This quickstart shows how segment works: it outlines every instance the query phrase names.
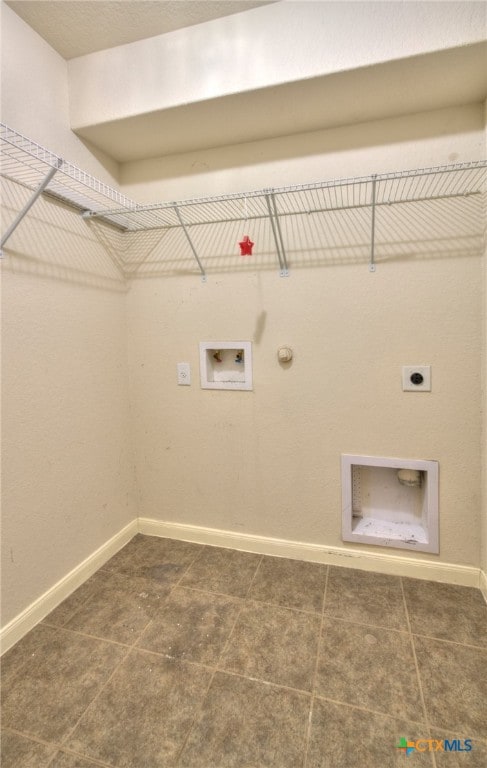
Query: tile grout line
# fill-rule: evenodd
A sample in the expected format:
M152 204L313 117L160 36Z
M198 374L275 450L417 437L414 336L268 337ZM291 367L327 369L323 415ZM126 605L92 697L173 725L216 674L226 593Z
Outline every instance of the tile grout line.
M220 662L227 648L243 608L264 556L261 556L245 595L241 600L241 603L234 622L214 667L206 690L201 702L187 731L186 736L181 747L176 756L175 761L175 766L179 765L182 756L194 727L197 722L202 711L207 697L217 672L222 671L220 668Z
M135 647L130 650L133 650L140 654L156 656L160 659L168 661L173 664L177 664L185 666L196 667L200 669L204 669L210 671L214 671L214 665L198 661L173 657L166 654L164 652L156 651L141 647Z
M81 604L72 611L62 624L57 625L49 623L49 613L41 623L56 627L64 628L67 623L80 611L83 609L90 599L91 599L92 595L88 595L85 599L81 601ZM80 589L98 572L96 572L86 581L77 588ZM67 599L74 595L77 590L75 590ZM54 612L60 606L58 606L52 611Z
M74 725L61 742L64 746L68 740L74 733L83 718L99 698L114 676L125 662L133 650L139 650L135 647L154 619L150 619L134 641L130 646L124 645L127 651L119 662L114 668L109 676L96 695L84 710ZM173 586L168 593L167 598L171 594L174 588L176 587L197 558L201 553L200 551L188 564L180 578ZM51 766L55 756L55 753L46 767ZM119 643L113 643L117 645L123 645ZM111 642L109 639L104 642Z
M83 711L73 727L69 730L65 737L56 742L50 742L40 739L29 732L20 731L14 728L10 728L10 730L29 739L39 743L55 747L55 751L46 764L46 768L50 767L59 751L65 749L64 745L66 741L72 734L87 711L97 699L115 673L128 656L135 645L130 646L118 642L86 634L60 626L52 625L45 625L46 626L57 633L65 633L81 637L114 646L125 648L127 652L123 656L119 663L115 665L114 669L93 699ZM113 768L113 766L108 766L108 768Z
M485 646L441 638L435 635L430 635L419 632L413 632L408 629L405 630L378 624L372 624L327 614L327 617L335 621L373 629L382 629L399 634L409 635L450 645L464 647L483 652L487 652L487 648ZM221 592L214 592L192 587L180 586L178 582L167 596L168 598L174 589L179 588L211 596L218 596L233 600L237 602L245 600L258 604L291 611L310 616L317 616L317 612L309 611L269 601L256 600L252 598L244 598ZM121 647L132 648L133 644L128 643L64 626L51 623L45 619L37 625L47 627L53 630L60 630L80 636L114 644ZM140 639L154 619L150 619L150 623L141 630Z
M78 755L87 759L93 759L89 756L87 756L65 747L66 743L73 734L83 718L99 698L114 676L133 650L139 651L144 649L137 648L137 644L145 633L153 621L152 617L131 644L123 643L109 639L92 635L68 628L63 625L48 624L49 628L59 632L59 631L104 642L118 647L125 648L126 652L90 703L83 711L72 728L68 732L64 738L58 742L54 743L55 751L47 764L46 768L52 765L57 753L61 750L65 750ZM204 548L199 552L195 553L194 557L190 560L177 582L173 584L166 597L168 597L178 587L188 571L194 563L202 554ZM73 613L68 621L83 607L89 602L92 596L88 596L78 608ZM207 691L203 699L205 698L217 669L215 667L211 676ZM257 567L248 590L247 594L254 579L263 557L262 555ZM127 574L115 574L124 576L128 582L131 576ZM113 575L112 571L103 571L108 575ZM237 616L237 621L243 606L243 600L242 605ZM203 665L197 665L209 669L213 668ZM155 654L162 658L164 654ZM100 765L108 765L99 761ZM45 742L48 744L54 744L51 742ZM26 733L26 737L31 738ZM113 766L108 766L108 768L113 768ZM188 732L188 736L191 729L191 727Z
M343 622L347 624L351 624L372 629L383 630L389 632L393 632L398 634L409 635L410 633L408 629L396 629L398 628L380 624L376 624L359 621L352 619L345 618L341 616L336 616L327 612L326 617L338 622Z
M239 610L220 655L215 667L216 671L225 671L220 667L220 663L226 651L231 639L238 621L242 612L246 602L250 600L249 595L264 557L262 554L244 597L241 600L241 604Z
M223 647L215 666L215 671L225 671L220 668L220 663L226 651L229 644L237 623L244 608L245 604L249 598L249 594L257 575L264 557L262 554L245 594L240 600L240 606L234 622Z
M167 600L173 593L175 589L179 587L182 580L198 558L202 554L202 550L193 557L186 567L178 580L171 587L168 593L164 598L162 602L164 604ZM154 620L152 617L148 623L140 633L137 639L132 647L137 646L137 651L140 648L137 645L141 640L150 627Z
M203 554L206 548L206 545L198 545L202 547L202 548L199 552L195 552L195 554L184 570L177 582L172 587L169 594L171 594L174 589L180 586L182 580L186 575L189 570L195 563Z
M58 741L50 742L26 731L22 731L12 726L6 725L2 725L1 730L13 733L21 736L34 742L47 746L52 747L57 751L60 747Z
M406 596L404 588L403 577L400 577L400 582L403 602L409 634L410 644L412 651L415 667L420 697L424 715L424 719L429 738L431 738L431 726L426 705L422 683L416 652L409 613L407 605ZM431 756L433 768L437 768L434 752L431 752Z
M311 692L308 690L295 688L291 686L286 685L261 678L254 677L223 668L218 667L215 671L217 671L224 675L250 681L259 683L269 688L274 688L309 697L311 697Z
M62 629L83 636L114 643L124 647L133 648L134 643L130 644L102 637L92 634L69 628L66 626L87 604L94 595L90 593L81 603L69 616L69 618L65 620L63 624L55 624L48 621L49 615L40 623L55 629ZM101 572L108 577L116 576L130 583L133 576L133 574L122 573L105 568L109 561L100 568L86 581L79 588L83 587L96 575ZM179 584L195 561L203 552L195 552L194 556L188 564L177 582L171 586L168 593L164 598L168 597ZM147 629L152 620L140 631L139 640Z
M123 642L92 634L78 630L73 629L59 626L51 624L44 624L44 626L48 626L50 630L51 629L64 632L89 639L95 640L128 649L130 650L133 646L133 644L123 643Z
M131 646L126 646L126 652L118 664L116 664L112 672L91 701L84 710L74 725L61 741L62 749L68 740L74 733L83 718L96 702L115 675L134 649L138 638L137 638ZM47 765L47 768L52 764L53 757ZM86 759L91 759L88 755Z
M470 648L474 650L482 651L487 654L487 647L479 645L473 645L469 643L462 643L458 641L453 640L449 640L442 638L437 637L433 635L428 635L420 633L415 633L411 632L412 636L422 638L431 641L439 642L444 644Z
M101 761L97 758L90 757L88 758L83 754L67 748L61 747L59 751L62 751L62 753L72 755L76 757L80 757L84 762L85 760L91 763L95 766L99 766L101 768L118 768L113 763L111 764ZM55 753L49 762L46 767L52 766L52 761L56 757L58 753Z
M311 610L302 609L280 603L269 601L256 599L247 595L245 597L241 598L222 592L210 591L191 586L181 585L181 589L189 590L204 594L213 595L229 598L244 600L258 604L295 611L309 616L315 616L321 614L321 609L319 612Z
M347 702L339 699L335 699L321 694L315 694L315 698L326 701L355 710L371 714L393 721L403 720L405 722L424 727L424 721L410 719L399 716L395 714L389 714L379 710L372 709Z
M10 732L23 738L38 744L52 748L53 752L45 768L52 764L52 760L57 756L60 751L75 755L82 758L91 760L95 765L99 765L103 768L114 768L114 766L101 761L97 758L87 758L82 754L64 747L60 742L54 741L50 742L40 738L33 734L28 733L9 726L3 726L2 731Z
M319 662L323 631L325 616L325 610L330 570L329 564L327 567L322 606L320 628L318 635L318 639L315 666L311 687L311 694L307 728L305 741L303 761L303 768L306 768L308 758L309 746L311 737L312 719L314 706L316 695L316 684Z
M268 687L276 688L280 690L284 690L302 695L310 696L310 690L301 689L279 683L261 678L254 677L221 667L187 659L180 659L176 662L183 665L196 667L200 669L204 669L211 672L216 672L233 677L259 683ZM143 648L134 648L138 653L156 656L163 659L167 658L164 653Z
M238 621L246 603L249 599L249 594L257 575L264 557L262 554L260 559L245 595L241 600L241 603L237 615L220 654L215 666L215 673L218 671L224 672L226 671L220 667L221 661L228 647Z

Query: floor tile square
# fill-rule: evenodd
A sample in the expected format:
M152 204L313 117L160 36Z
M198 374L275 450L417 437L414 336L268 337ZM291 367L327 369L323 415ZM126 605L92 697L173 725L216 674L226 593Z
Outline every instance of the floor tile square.
M218 660L241 608L241 601L235 598L184 588L176 588L164 602L159 611L138 642L139 647L176 659L180 659L214 665Z
M2 691L7 686L11 678L17 676L20 670L38 651L42 653L43 644L51 638L51 632L43 628L41 624L35 627L10 649L2 655L0 667Z
M302 765L310 701L309 695L283 689L217 672L206 698L199 718L191 732L178 764L178 768L295 768Z
M200 553L204 549L202 545L165 538L137 534L134 538L101 568L106 571L119 574L154 579L162 585L166 584L173 585L182 575L187 567Z
M142 577L131 577L100 571L90 578L91 594L65 624L65 628L81 632L121 643L133 644L158 610L170 591L170 586Z
M118 669L94 703L87 711L66 743L66 747L89 758L98 759L118 768L153 768L173 766L178 752L182 749L187 735L208 688L211 677L210 671L195 665L170 661L151 653L133 650Z
M480 590L462 586L431 582L415 579L404 578L403 582L406 601L412 632L414 633L462 643L487 647L487 607Z
M96 592L100 583L104 581L101 571L97 571L92 577L88 578L85 582L63 601L52 611L47 616L42 623L52 625L50 626L64 627L69 620Z
M311 690L317 655L321 617L284 608L248 601L243 607L220 662L220 668L242 675L306 691Z
M127 652L125 648L107 642L40 625L37 629L42 635L42 641L26 663L20 667L15 674L9 676L6 686L2 685L2 726L35 736L46 741L59 741L66 736Z
M238 597L245 597L248 591L262 556L233 550L214 547L206 547L188 570L181 581L181 586L188 586L206 591L217 592Z
M324 611L326 615L349 620L355 622L404 630L408 630L401 585L399 577L352 569L330 566L326 594Z
M0 765L4 768L46 768L50 759L56 750L56 746L43 744L31 740L25 737L7 730L2 730L1 736Z
M444 728L458 733L458 738L472 738L477 737L487 739L487 650L415 636L414 641L426 707L432 727Z
M331 699L409 720L422 721L424 718L410 634L360 625L325 617L316 678L316 691L321 695Z
M327 566L318 564L289 559L272 557L263 557L249 593L249 597L255 600L272 603L285 607L321 613L323 605L324 591L326 582Z
M314 700L306 768L404 768L406 756L398 747L401 738L412 740L428 737L426 729L419 725L354 708L317 698ZM432 754L428 752L420 753L413 754L414 764L426 768L433 768Z

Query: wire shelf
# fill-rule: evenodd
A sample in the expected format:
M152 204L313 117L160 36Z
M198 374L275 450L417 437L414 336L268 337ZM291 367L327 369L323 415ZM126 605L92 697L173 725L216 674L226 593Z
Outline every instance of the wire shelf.
M176 205L184 217L185 223L189 226L236 221L244 221L269 217L267 198L272 194L275 199L279 216L292 216L366 207L371 207L373 185L376 189L375 206L386 205L479 194L485 191L487 179L487 160L475 162L363 177L349 178L288 187L261 190L214 197L190 199L173 203L166 202L147 205L134 205L130 211L123 209L112 209L109 215L127 215L127 228L133 230L180 226L175 210Z
M21 184L34 191L41 183L50 169L56 169L56 173L44 191L64 201L82 211L90 211L102 216L114 206L128 212L136 207L136 203L114 189L2 123L0 123L0 172L2 176ZM123 229L127 228L123 215L110 216L106 215L106 219Z
M478 238L482 235L487 175L487 160L374 175L180 201L140 205L7 126L0 123L1 175L31 189L50 194L76 207L93 226L97 222L113 224L119 231L112 235L96 227L97 237L111 253L115 253L129 275L148 262L148 255L161 259L159 243L172 244L171 258L186 263L188 256L205 278L204 260L225 258L233 254L238 237L237 230L249 226L263 232L267 250L277 256L281 276L288 275L287 253L291 253L296 261L298 253L341 248L344 240L344 230L348 228L348 245L360 252L362 258L368 254L371 270L375 268L376 236L380 235L384 244L388 227L382 212L396 210L388 215L390 224L402 230L407 241L415 227L419 233L441 220L448 238ZM172 229L179 233L176 238L164 238ZM125 249L121 241L128 236L131 247ZM466 235L464 231L466 220L472 220ZM448 230L453 220L456 228ZM142 249L137 254L137 241ZM404 206L403 216L397 212Z

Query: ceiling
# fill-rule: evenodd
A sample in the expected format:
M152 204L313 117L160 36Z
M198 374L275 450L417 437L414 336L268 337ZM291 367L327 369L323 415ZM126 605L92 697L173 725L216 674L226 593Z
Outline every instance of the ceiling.
M275 0L5 0L6 4L31 27L53 48L65 59L69 59L173 31L269 4Z

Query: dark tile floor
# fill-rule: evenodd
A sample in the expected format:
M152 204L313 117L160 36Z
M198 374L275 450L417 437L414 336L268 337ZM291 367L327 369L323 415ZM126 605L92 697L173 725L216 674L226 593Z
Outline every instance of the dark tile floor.
M2 658L2 768L268 768L386 768L404 765L405 755L399 740L421 741L407 764L436 768L484 768L487 764L487 610L479 590L264 556L139 535ZM444 751L445 739L451 743L465 751Z

